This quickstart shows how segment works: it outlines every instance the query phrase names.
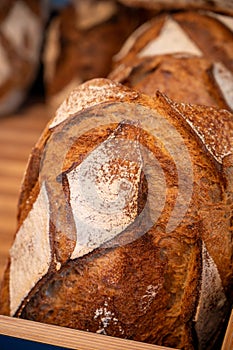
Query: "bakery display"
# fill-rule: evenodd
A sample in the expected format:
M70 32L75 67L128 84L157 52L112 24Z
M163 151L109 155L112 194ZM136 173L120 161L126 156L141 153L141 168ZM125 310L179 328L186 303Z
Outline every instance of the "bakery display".
M233 121L231 112L210 107L175 103L159 92L152 98L108 79L97 79L86 82L73 91L61 105L33 149L23 183L19 201L18 226L1 290L0 313L7 315L135 340L182 349L215 349L231 308L233 275L232 270L232 169Z
M45 23L48 15L48 5L46 0L40 1L35 0L9 1L3 0L0 6L0 116L4 116L17 110L25 100L38 72L40 60L40 54L42 47Z
M233 197L233 9L232 1L154 0L87 0L57 1L3 0L0 6L0 116L19 110L39 72L43 81L43 103L49 112L59 106L30 154L18 201L17 226L0 290L0 314L25 319L184 350L205 350L220 349L232 307L233 285L232 201Z
M152 16L149 12L125 7L113 0L104 0L100 1L92 0L75 0L59 12L59 14L50 20L50 24L46 32L46 39L43 53L44 75L44 80L47 104L48 103L57 108L71 90L81 83L89 79L101 77L106 77L111 70L112 66L112 56L118 52L124 42L136 27Z
M110 78L153 96L157 89L163 92L176 101L181 102L215 106L232 110L233 106L233 21L232 17L206 12L189 11L162 14L157 16L152 20L145 23L134 32L127 40L120 51L114 58L114 70L109 74Z

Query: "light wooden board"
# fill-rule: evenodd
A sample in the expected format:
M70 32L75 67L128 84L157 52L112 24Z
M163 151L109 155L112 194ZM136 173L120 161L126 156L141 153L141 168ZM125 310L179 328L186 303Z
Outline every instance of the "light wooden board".
M110 350L168 350L175 349L128 340L107 336L72 329L68 328L51 325L0 315L0 334L23 339L72 349L83 350L101 350L105 349ZM221 350L233 350L233 312L232 312Z
M1 281L7 260L8 252L12 242L15 232L16 225L17 205L21 183L26 167L29 155L33 146L34 146L46 124L52 115L50 110L43 103L36 103L21 110L21 111L15 114L4 117L0 117L0 281Z
M72 349L85 350L104 350L102 349L113 350L169 350L170 348L138 342L92 333L51 325L15 318L4 316L0 316L0 334L33 341Z
M228 324L228 325L225 336L223 343L222 348L221 350L233 350L233 311L232 311Z

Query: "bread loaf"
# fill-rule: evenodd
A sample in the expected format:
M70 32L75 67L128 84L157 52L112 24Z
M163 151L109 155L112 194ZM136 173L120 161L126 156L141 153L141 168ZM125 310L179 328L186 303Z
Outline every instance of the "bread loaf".
M149 12L127 8L113 0L104 0L100 1L92 0L79 1L75 0L71 4L61 11L58 16L53 18L47 31L43 56L44 70L44 78L47 102L57 108L70 91L78 85L86 80L98 77L106 77L112 67L112 56L117 53L128 36L138 26L149 18Z
M154 96L157 90L161 91L174 100L180 102L204 105L213 106L233 110L233 104L232 94L233 84L233 75L228 71L224 67L220 62L212 64L211 61L203 57L197 57L190 55L175 54L173 55L161 55L136 59L131 63L120 64L109 74L109 78L147 94Z
M228 70L233 71L232 54L233 20L231 16L220 15L210 12L198 11L183 11L174 13L167 13L156 16L152 20L145 23L130 36L120 51L115 57L115 61L119 64L122 60L127 61L133 60L137 57L145 57L163 54L173 54L178 53L191 54L200 57L204 56L211 60L220 61L225 65Z
M109 78L125 84L153 96L157 89L163 92L176 101L214 106L233 110L233 19L228 16L221 16L211 13L190 12L178 12L174 14L163 14L146 23L136 30L127 40L120 51L115 57L115 69L109 74Z
M40 61L40 55L44 33L43 35L43 31L48 13L48 8L46 0L40 1L35 0L9 1L3 0L0 6L0 115L4 115L15 111L24 101L30 88L34 82L38 69Z
M231 0L211 0L213 1L205 0L179 0L175 1L171 0L121 0L119 1L128 6L132 6L151 9L158 11L162 11L188 9L202 9L209 10L233 15L233 4Z
M2 285L0 313L63 326L182 349L216 349L231 307L233 274L232 269L232 227L233 121L231 112L212 108L174 103L159 92L153 98L106 79L97 79L86 82L73 91L60 107L40 138L31 155L19 199L18 228L9 256L9 262Z

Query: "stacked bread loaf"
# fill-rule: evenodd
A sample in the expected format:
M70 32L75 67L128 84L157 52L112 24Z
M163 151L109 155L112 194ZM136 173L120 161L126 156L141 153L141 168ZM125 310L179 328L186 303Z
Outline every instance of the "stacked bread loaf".
M5 115L18 109L21 104L25 101L27 94L35 79L39 68L40 58L40 52L42 47L44 27L48 13L48 5L46 0L40 1L32 0L2 0L0 6L0 116Z
M56 108L73 88L84 81L97 77L106 77L111 70L112 62L112 56L119 51L123 43L131 32L144 21L149 18L149 12L125 7L113 0L88 0L82 1L78 0L74 0L56 16L51 21L47 31L43 56L45 89L47 102Z
M31 153L19 200L17 232L11 249L1 291L0 313L13 316L186 350L219 349L232 305L233 289L233 247L232 238L233 162L232 65L233 42L230 17L203 12L168 12L158 15L135 31L114 59L114 68L107 79L101 78L86 81L71 92L60 106Z
M216 106L233 110L233 17L220 15L210 12L185 11L168 14L162 14L138 28L128 39L120 52L115 57L115 68L109 77L151 95L155 94L157 89L165 93L170 97L180 102L192 103Z

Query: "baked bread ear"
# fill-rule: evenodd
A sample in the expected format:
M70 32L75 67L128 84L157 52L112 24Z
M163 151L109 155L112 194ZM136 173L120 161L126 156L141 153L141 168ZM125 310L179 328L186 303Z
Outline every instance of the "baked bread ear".
M233 275L232 270L232 257L233 251L231 235L232 199L232 114L225 110L174 103L159 92L153 98L106 79L97 79L85 83L72 92L59 108L33 150L26 173L19 202L18 229L9 256L9 264L2 287L0 312L18 317L182 349L214 349L216 345L231 308Z
M205 0L180 0L176 1L170 0L121 0L119 1L128 6L144 8L151 9L158 11L158 12L163 11L191 9L197 10L201 9L202 10L208 10L233 15L233 5L231 0L215 0L211 1Z
M41 1L31 0L14 1L10 0L8 1L1 1L0 10L0 116L13 112L23 103L31 86L34 82L39 68L40 60L40 56L44 34L44 28L48 13L48 7L45 0Z
M168 95L168 97L180 102L208 105L233 110L233 97L232 93L233 87L233 19L228 16L221 16L211 13L189 11L170 14L163 14L146 23L137 29L127 40L118 54L114 57L115 67L109 75L109 78L127 85L150 95L154 95L157 89Z

